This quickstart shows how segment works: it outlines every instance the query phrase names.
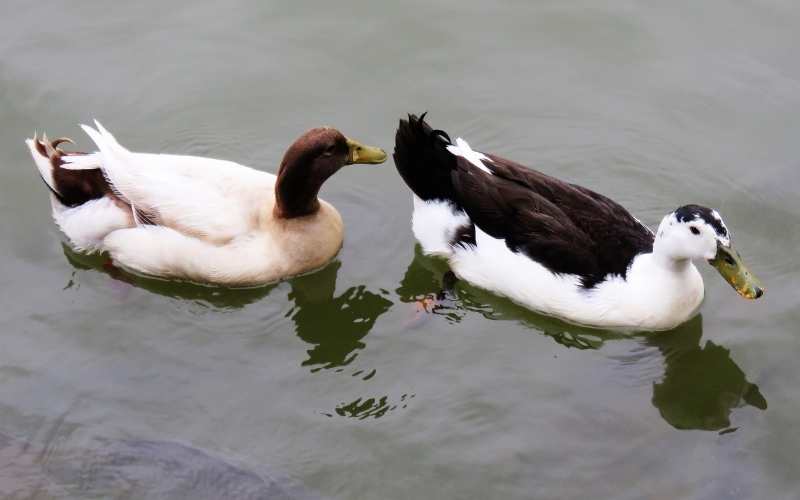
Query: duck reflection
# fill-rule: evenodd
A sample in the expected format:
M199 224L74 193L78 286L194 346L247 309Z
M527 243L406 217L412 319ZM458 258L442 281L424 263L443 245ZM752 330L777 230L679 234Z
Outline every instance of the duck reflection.
M543 333L565 347L586 350L598 350L608 341L631 342L657 348L664 361L664 373L653 385L652 403L668 423L678 429L723 430L729 428L732 409L749 406L763 410L767 408L767 401L756 385L750 382L732 358L729 350L710 341L700 346L703 332L702 318L698 316L672 331L646 334L628 334L580 327L534 313L496 295L455 280L444 261L424 256L418 247L396 291L399 302L410 305L411 317L406 326L411 329L440 318L450 323L459 323L468 315L476 313L493 320L515 321ZM312 371L340 368L351 363L366 345L364 340L380 317L394 305L385 292L375 293L362 286L351 287L336 296L336 282L340 263L335 261L318 272L289 280L291 309L286 315L294 323L296 335L311 346L301 365L311 367ZM73 253L65 245L64 252L75 267L100 269L116 280L163 295L191 300L224 309L236 309L266 297L276 286L234 290L163 281L132 275L104 263L103 257L89 257ZM378 398L367 398L340 405L336 413L347 416L382 415L392 406ZM375 375L374 371L354 373L368 380Z
M587 328L569 324L550 317L539 315L496 295L445 276L449 269L443 261L424 256L418 246L415 256L397 290L401 302L417 303L417 309L429 319L441 316L452 322L459 322L472 311L491 319L516 321L545 334L561 345L570 348L597 350L610 341L633 342L637 351L642 343L657 348L664 361L664 371L658 382L653 383L652 403L659 411L663 419L675 428L717 431L729 430L732 409L749 406L763 410L767 409L767 401L756 385L748 381L744 373L731 357L729 350L710 341L700 345L703 333L703 320L699 315L672 331L642 334L632 334Z
M290 280L292 289L288 297L295 303L289 314L296 327L296 334L307 343L315 346L307 351L309 358L301 364L316 366L316 369L337 367L347 365L355 358L357 350L363 349L366 345L361 341L372 329L378 317L390 309L393 303L383 296L369 291L362 285L349 288L335 297L336 276L341 263L336 262L315 273Z
M288 297L292 305L287 315L295 325L295 332L301 340L314 346L308 352L308 358L302 362L302 366L312 366L312 372L324 368L335 368L349 364L356 356L356 351L365 348L363 339L373 327L378 317L390 309L393 303L383 295L372 292L362 285L348 288L339 295L335 295L337 275L342 263L335 261L319 271L288 280L291 288ZM233 289L161 280L132 274L113 266L105 256L91 256L75 253L66 245L62 247L68 260L78 269L95 269L106 273L114 280L112 292L119 294L133 286L161 295L182 299L224 310L240 309L269 295L278 285L241 289ZM369 372L364 378L370 378Z
M417 244L414 257L396 291L400 302L413 304L413 319L408 323L413 327L424 323L435 317L439 316L452 323L459 323L467 314L477 313L488 319L517 321L538 330L566 347L581 349L597 349L607 340L618 338L629 338L629 336L621 333L571 325L555 318L538 314L507 299L459 280L452 273L444 260L425 256Z
M649 336L646 343L658 348L665 360L665 370L661 380L653 384L653 405L658 408L661 415L669 424L678 429L722 430L730 427L730 414L733 409L749 405L764 411L767 407L767 402L757 386L746 379L746 375L732 359L729 350L710 341L701 346L702 330L702 318L698 316L674 330Z

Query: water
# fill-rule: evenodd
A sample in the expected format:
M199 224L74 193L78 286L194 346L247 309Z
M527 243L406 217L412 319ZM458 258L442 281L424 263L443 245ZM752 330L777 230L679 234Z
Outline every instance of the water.
M206 457L222 483L206 490L235 492L235 478L282 477L308 494L337 499L453 498L796 499L800 432L798 248L800 244L800 150L797 137L800 112L799 5L787 0L752 2L479 2L448 2L242 2L235 5L145 2L127 4L7 1L0 25L0 257L0 332L0 492L11 498L141 497L141 473L117 464L172 460L177 471L195 471L194 456ZM426 110L433 125L467 138L474 147L509 157L610 195L652 226L676 206L693 201L720 209L745 260L768 288L758 302L744 302L707 266L702 266L708 292L701 316L667 334L629 336L575 328L535 315L461 282L443 295L434 313L422 312L414 301L442 291L443 263L419 255L409 230L410 197L392 165L348 167L324 186L323 197L337 205L346 223L346 243L336 262L316 274L262 289L225 291L130 277L64 248L49 215L47 198L22 141L36 129L88 142L75 124L98 118L133 150L221 156L273 172L286 146L307 127L330 124L368 144L391 148L397 118ZM172 474L153 474L151 498L197 497L200 493ZM73 462L88 464L79 475L63 473Z

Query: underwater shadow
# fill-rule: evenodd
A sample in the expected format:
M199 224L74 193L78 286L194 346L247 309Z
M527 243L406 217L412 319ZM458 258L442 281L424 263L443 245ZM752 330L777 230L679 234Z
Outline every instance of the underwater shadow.
M81 425L69 422L67 411L54 420L34 414L23 414L10 407L0 404L0 413L5 417L0 432L0 499L71 498L176 498L197 499L226 498L247 499L322 500L317 493L292 479L283 472L283 465L291 461L276 455L277 468L261 463L241 463L214 452L179 442L136 438L74 437Z

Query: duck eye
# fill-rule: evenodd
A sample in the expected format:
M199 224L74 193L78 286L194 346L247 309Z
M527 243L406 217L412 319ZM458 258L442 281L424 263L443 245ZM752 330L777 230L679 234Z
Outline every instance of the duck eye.
M694 235L698 235L700 234L700 230L695 226L690 226L690 230Z
M726 263L731 266L735 265L735 261L733 260L731 256L726 255L724 260L725 260Z
M332 156L334 153L336 149L336 145L332 144L325 148L324 152L323 150L323 155L326 156Z

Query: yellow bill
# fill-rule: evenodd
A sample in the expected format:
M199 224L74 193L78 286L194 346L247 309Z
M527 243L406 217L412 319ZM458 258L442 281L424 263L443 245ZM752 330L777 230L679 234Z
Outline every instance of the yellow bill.
M380 148L363 145L357 141L347 138L347 143L349 148L349 152L347 164L379 164L384 162L387 157L385 151Z
M726 281L743 297L750 299L756 299L760 297L764 294L764 289L760 282L749 270L743 262L739 253L730 246L726 246L718 242L716 256L709 263L714 266Z

